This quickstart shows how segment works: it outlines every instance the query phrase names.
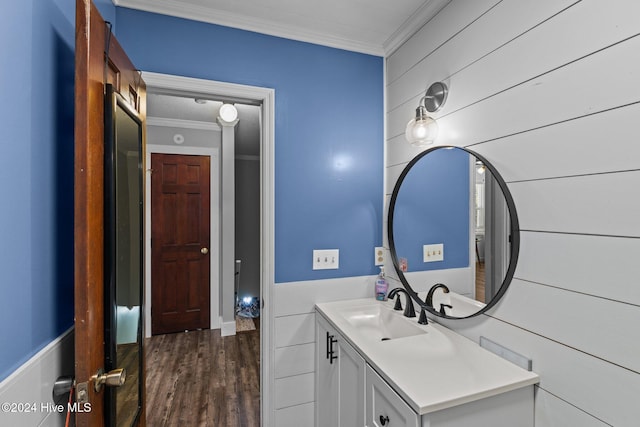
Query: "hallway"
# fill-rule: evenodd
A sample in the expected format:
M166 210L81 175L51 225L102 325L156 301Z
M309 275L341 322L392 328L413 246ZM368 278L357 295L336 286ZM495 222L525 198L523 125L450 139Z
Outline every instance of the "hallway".
M239 332L234 336L221 338L219 330L205 330L154 336L145 340L147 426L154 427L174 426L231 427L255 427L260 425L260 340L259 319L254 319L257 329Z

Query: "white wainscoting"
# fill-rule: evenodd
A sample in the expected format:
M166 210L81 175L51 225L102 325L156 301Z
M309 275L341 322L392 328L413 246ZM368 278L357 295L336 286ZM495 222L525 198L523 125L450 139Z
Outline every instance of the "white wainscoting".
M275 419L277 427L301 427L314 425L315 379L315 303L357 298L374 297L374 284L376 276L362 276L358 277L282 283L275 285L273 294L274 314L274 356L273 361L275 401Z
M518 0L472 2L453 0L428 24L387 59L387 101L386 188L387 200L401 170L420 151L404 142L403 130L428 85L441 79L451 88L444 108L435 114L441 130L437 143L464 146L480 153L495 165L512 191L520 220L521 250L514 281L501 303L479 318L441 322L476 341L481 335L533 359L533 368L542 378L536 393L536 427L559 426L636 426L640 417L637 398L640 394L640 337L637 326L640 319L640 197L640 131L638 125L640 110L640 3L622 0L602 2L596 0L523 2Z
M35 406L35 411L15 413L0 411L0 426L29 426L62 427L65 423L66 412L58 413L43 409L41 405L53 404L52 392L54 383L59 376L67 375L74 376L74 329L71 328L47 345L8 377L0 383L0 403L30 404ZM10 345L8 342L3 345Z

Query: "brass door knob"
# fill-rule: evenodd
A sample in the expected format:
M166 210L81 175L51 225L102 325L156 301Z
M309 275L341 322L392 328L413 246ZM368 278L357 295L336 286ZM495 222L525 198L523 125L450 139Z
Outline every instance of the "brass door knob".
M126 380L126 373L125 369L119 368L121 369L115 369L107 373L104 373L101 368L95 375L91 376L94 381L94 388L96 392L100 392L103 386L118 387L122 386Z
M202 248L201 249L201 253L204 255L208 254L209 251L208 248L204 247Z

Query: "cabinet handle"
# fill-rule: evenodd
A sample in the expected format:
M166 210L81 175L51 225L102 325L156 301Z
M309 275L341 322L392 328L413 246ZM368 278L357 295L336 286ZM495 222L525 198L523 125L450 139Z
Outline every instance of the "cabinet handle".
M330 335L328 331L326 333L326 359L329 359L332 352L331 347L331 342L332 336Z
M330 337L330 354L329 361L330 359L330 364L332 364L334 360L338 358L339 357L335 355L335 350L334 352L333 344L337 343L337 338L336 340L332 334Z
M390 422L389 416L385 416L381 415L379 417L381 425L383 425L383 426Z
M334 362L332 361L338 358L338 357L334 355L334 351L333 346L334 343L337 343L337 339L335 339L333 335L331 335L327 330L326 335L326 359L329 359L331 365Z

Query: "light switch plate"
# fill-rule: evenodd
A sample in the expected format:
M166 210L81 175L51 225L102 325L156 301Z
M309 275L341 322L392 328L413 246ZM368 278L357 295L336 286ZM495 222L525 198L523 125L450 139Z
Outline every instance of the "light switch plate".
M313 270L339 269L339 249L326 249L324 250L313 250Z
M426 262L444 261L444 246L441 242L441 244L432 244L423 246L423 261Z

